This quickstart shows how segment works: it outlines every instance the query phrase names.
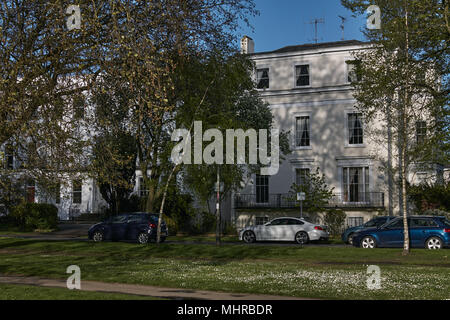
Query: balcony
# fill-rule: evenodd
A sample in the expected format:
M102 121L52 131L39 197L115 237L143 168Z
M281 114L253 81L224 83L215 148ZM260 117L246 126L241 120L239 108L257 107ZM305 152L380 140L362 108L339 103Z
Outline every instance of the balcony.
M287 193L283 194L269 194L267 199L258 199L255 194L235 194L234 207L237 209L262 208L269 208L273 209L284 208L295 208L299 206L299 202L291 199L295 199L295 195ZM337 193L332 196L326 207L331 208L368 208L372 209L385 207L384 202L384 192L366 192L364 193L358 193L349 195Z

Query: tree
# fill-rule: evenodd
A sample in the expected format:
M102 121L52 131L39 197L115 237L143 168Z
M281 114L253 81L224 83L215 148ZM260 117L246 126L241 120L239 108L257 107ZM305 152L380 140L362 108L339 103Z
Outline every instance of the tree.
M77 103L95 79L98 72L98 65L95 58L99 56L100 48L96 45L103 42L103 33L97 33L96 26L93 22L94 16L100 18L98 1L82 0L77 2L84 8L81 29L71 30L67 29L66 1L59 1L19 0L15 1L3 1L0 8L0 145L10 144L19 164L16 168L1 169L3 175L14 177L25 174L32 178L45 188L50 187L63 175L67 176L84 170L84 151L87 144L80 131L82 120L73 116ZM0 179L1 189L8 188L7 180Z
M225 1L209 0L199 1L166 0L164 1L135 1L109 2L107 10L109 19L102 23L96 23L111 31L103 45L100 63L102 74L115 79L117 88L125 88L128 92L125 103L129 111L129 126L136 143L138 158L138 167L142 173L148 194L146 211L154 211L156 199L162 196L160 211L161 218L168 186L172 178L180 168L174 165L170 160L172 145L170 134L177 123L175 119L187 103L181 99L177 85L178 69L190 62L190 57L214 55L215 51L226 54L235 50L232 39L241 19L246 21L246 16L255 14L253 0L229 0ZM197 101L201 100L206 92L201 92ZM193 97L199 91L192 90ZM185 123L185 127L189 127L192 123ZM160 229L158 226L158 240Z
M301 192L305 193L305 199L303 202L303 207L307 210L309 214L313 215L325 211L329 201L332 197L334 188L329 188L326 182L324 174L320 174L318 166L314 172L307 172L305 176L303 181L299 184L294 183L291 187L290 193L289 200L293 201L297 201L297 193Z
M363 115L367 123L381 122L387 125L387 133L381 128L372 130L382 136L387 137L389 146L395 142L397 146L397 165L395 169L388 162L388 170L399 173L398 183L400 189L399 200L404 222L404 246L403 254L409 254L409 241L407 219L408 212L407 199L407 173L412 164L426 164L432 161L438 161L442 154L439 150L440 142L448 133L444 130L447 111L445 106L448 100L448 53L447 43L449 32L445 27L447 17L446 2L435 0L383 0L376 3L381 8L381 30L365 30L365 36L370 41L365 50L354 54L357 62L357 72L362 80L353 83L355 97L358 102L357 108ZM356 14L363 14L373 1L355 0L341 0L342 4ZM425 120L427 132L414 142L418 132L417 124Z

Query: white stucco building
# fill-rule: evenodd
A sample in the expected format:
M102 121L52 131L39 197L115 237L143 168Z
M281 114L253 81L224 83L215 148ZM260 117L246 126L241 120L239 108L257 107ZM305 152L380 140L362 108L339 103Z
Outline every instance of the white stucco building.
M366 124L362 116L355 107L357 103L352 94L351 79L356 76L352 71L354 58L352 53L367 48L368 44L355 40L290 46L268 52L255 53L246 49L254 47L253 40L245 36L241 42L242 52L250 55L256 66L256 80L263 99L269 104L275 119L275 127L285 131L290 131L289 136L292 152L281 165L278 174L271 176L254 175L242 191L234 195L234 206L232 217L238 227L251 223L261 223L277 215L290 215L299 216L299 210L292 201L286 201L286 195L294 182L300 183L306 172L320 168L320 172L324 173L329 186L334 187L334 195L329 207L343 208L347 215L347 225L361 224L377 214L395 215L399 213L399 198L394 181L395 177L386 169L395 159L388 160L387 146L381 145L367 133L370 126L384 127L383 123ZM434 174L440 170L440 166L436 166L436 170ZM409 179L414 180L412 174Z

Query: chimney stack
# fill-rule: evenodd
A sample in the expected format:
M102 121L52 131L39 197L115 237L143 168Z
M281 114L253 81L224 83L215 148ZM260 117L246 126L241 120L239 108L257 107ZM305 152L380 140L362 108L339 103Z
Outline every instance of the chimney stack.
M253 39L245 35L245 36L242 37L241 42L241 54L253 54L254 52L254 43Z

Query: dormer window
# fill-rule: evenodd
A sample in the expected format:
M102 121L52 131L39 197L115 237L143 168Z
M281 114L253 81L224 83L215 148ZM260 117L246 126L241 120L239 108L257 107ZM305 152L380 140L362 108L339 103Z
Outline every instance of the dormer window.
M260 69L257 69L257 89L265 89L269 88L269 68L264 68Z
M295 82L297 87L305 86L309 86L310 84L310 78L309 69L309 65L299 65L295 66Z

